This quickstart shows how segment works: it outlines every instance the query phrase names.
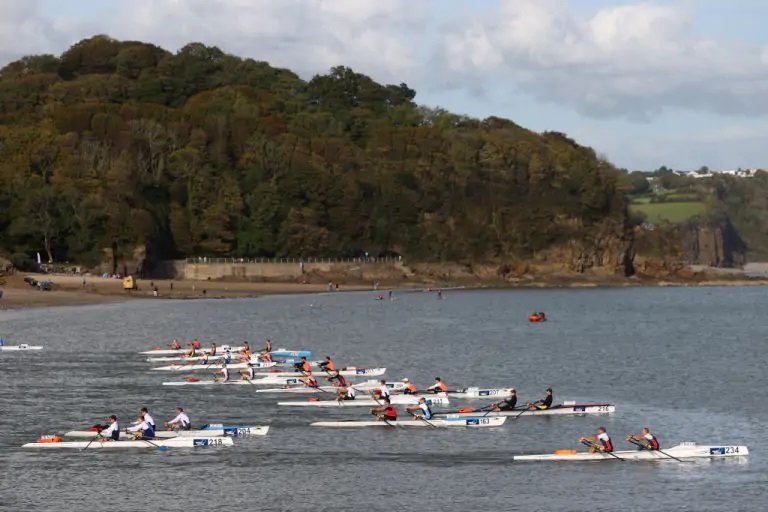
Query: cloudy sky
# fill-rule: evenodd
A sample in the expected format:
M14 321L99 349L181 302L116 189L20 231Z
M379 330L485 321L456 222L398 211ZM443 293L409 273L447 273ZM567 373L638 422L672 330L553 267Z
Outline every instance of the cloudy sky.
M557 129L592 147L617 165L633 169L651 169L664 165L687 170L707 165L713 168L768 167L768 0L605 1L601 0L119 0L0 0L0 66L29 53L60 53L79 40L101 32L119 39L135 39L153 42L173 51L194 40L294 70L306 78L342 63L385 83L405 82L418 91L417 102L479 117L498 115L537 131Z

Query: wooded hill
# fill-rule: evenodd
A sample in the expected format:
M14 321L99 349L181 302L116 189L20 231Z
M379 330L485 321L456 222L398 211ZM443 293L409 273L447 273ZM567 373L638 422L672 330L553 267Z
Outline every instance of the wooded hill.
M111 248L119 258L146 244L148 257L154 260L191 256L343 256L397 254L419 261L494 261L524 259L555 246L586 239L609 219L613 236L626 236L626 201L612 166L561 133L537 134L499 117L480 120L416 105L415 92L406 85L382 85L343 66L305 82L291 71L231 55L194 42L174 54L150 44L98 36L79 42L60 56L30 55L0 70L0 250L18 258L39 251L52 260L98 264Z

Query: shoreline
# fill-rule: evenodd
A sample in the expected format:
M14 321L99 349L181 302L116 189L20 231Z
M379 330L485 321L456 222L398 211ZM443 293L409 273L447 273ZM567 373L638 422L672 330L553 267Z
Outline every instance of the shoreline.
M768 278L747 278L742 275L705 275L697 279L632 277L626 278L589 276L579 278L557 277L553 276L512 281L461 280L440 282L414 282L410 281L384 282L377 291L368 283L341 283L330 291L327 283L206 281L186 280L139 280L137 291L123 291L122 280L88 276L83 280L83 276L30 274L5 276L6 283L0 289L4 292L0 302L0 311L45 307L88 305L107 303L116 303L138 299L172 299L179 300L251 298L268 295L362 291L381 293L394 289L405 291L462 289L466 290L539 289L627 288L634 287L713 287L768 286ZM25 276L54 282L53 291L43 291L29 285L24 280ZM156 297L152 291L155 286L159 292Z

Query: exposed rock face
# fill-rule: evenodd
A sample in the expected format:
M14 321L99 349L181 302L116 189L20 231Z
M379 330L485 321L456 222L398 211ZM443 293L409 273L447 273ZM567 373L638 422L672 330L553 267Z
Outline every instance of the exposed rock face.
M746 246L727 218L720 225L708 226L691 226L685 229L683 236L683 258L685 263L729 268L736 266L742 266L746 261Z
M746 246L727 218L720 222L706 225L699 223L651 229L637 228L635 233L637 252L636 264L639 273L652 276L661 276L671 274L678 274L685 265L701 265L725 268L743 265L746 261Z
M608 218L570 238L566 243L561 244L535 255L530 264L534 273L562 273L628 276L634 275L634 232L625 224L624 219Z

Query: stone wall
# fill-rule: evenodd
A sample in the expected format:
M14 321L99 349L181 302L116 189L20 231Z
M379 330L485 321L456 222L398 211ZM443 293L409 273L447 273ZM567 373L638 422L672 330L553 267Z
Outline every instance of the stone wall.
M362 280L401 279L408 276L409 270L400 262L391 261L383 262L368 261L370 262L279 262L221 263L217 262L211 263L175 262L176 276L194 280L209 280L268 281L298 281L324 278Z

